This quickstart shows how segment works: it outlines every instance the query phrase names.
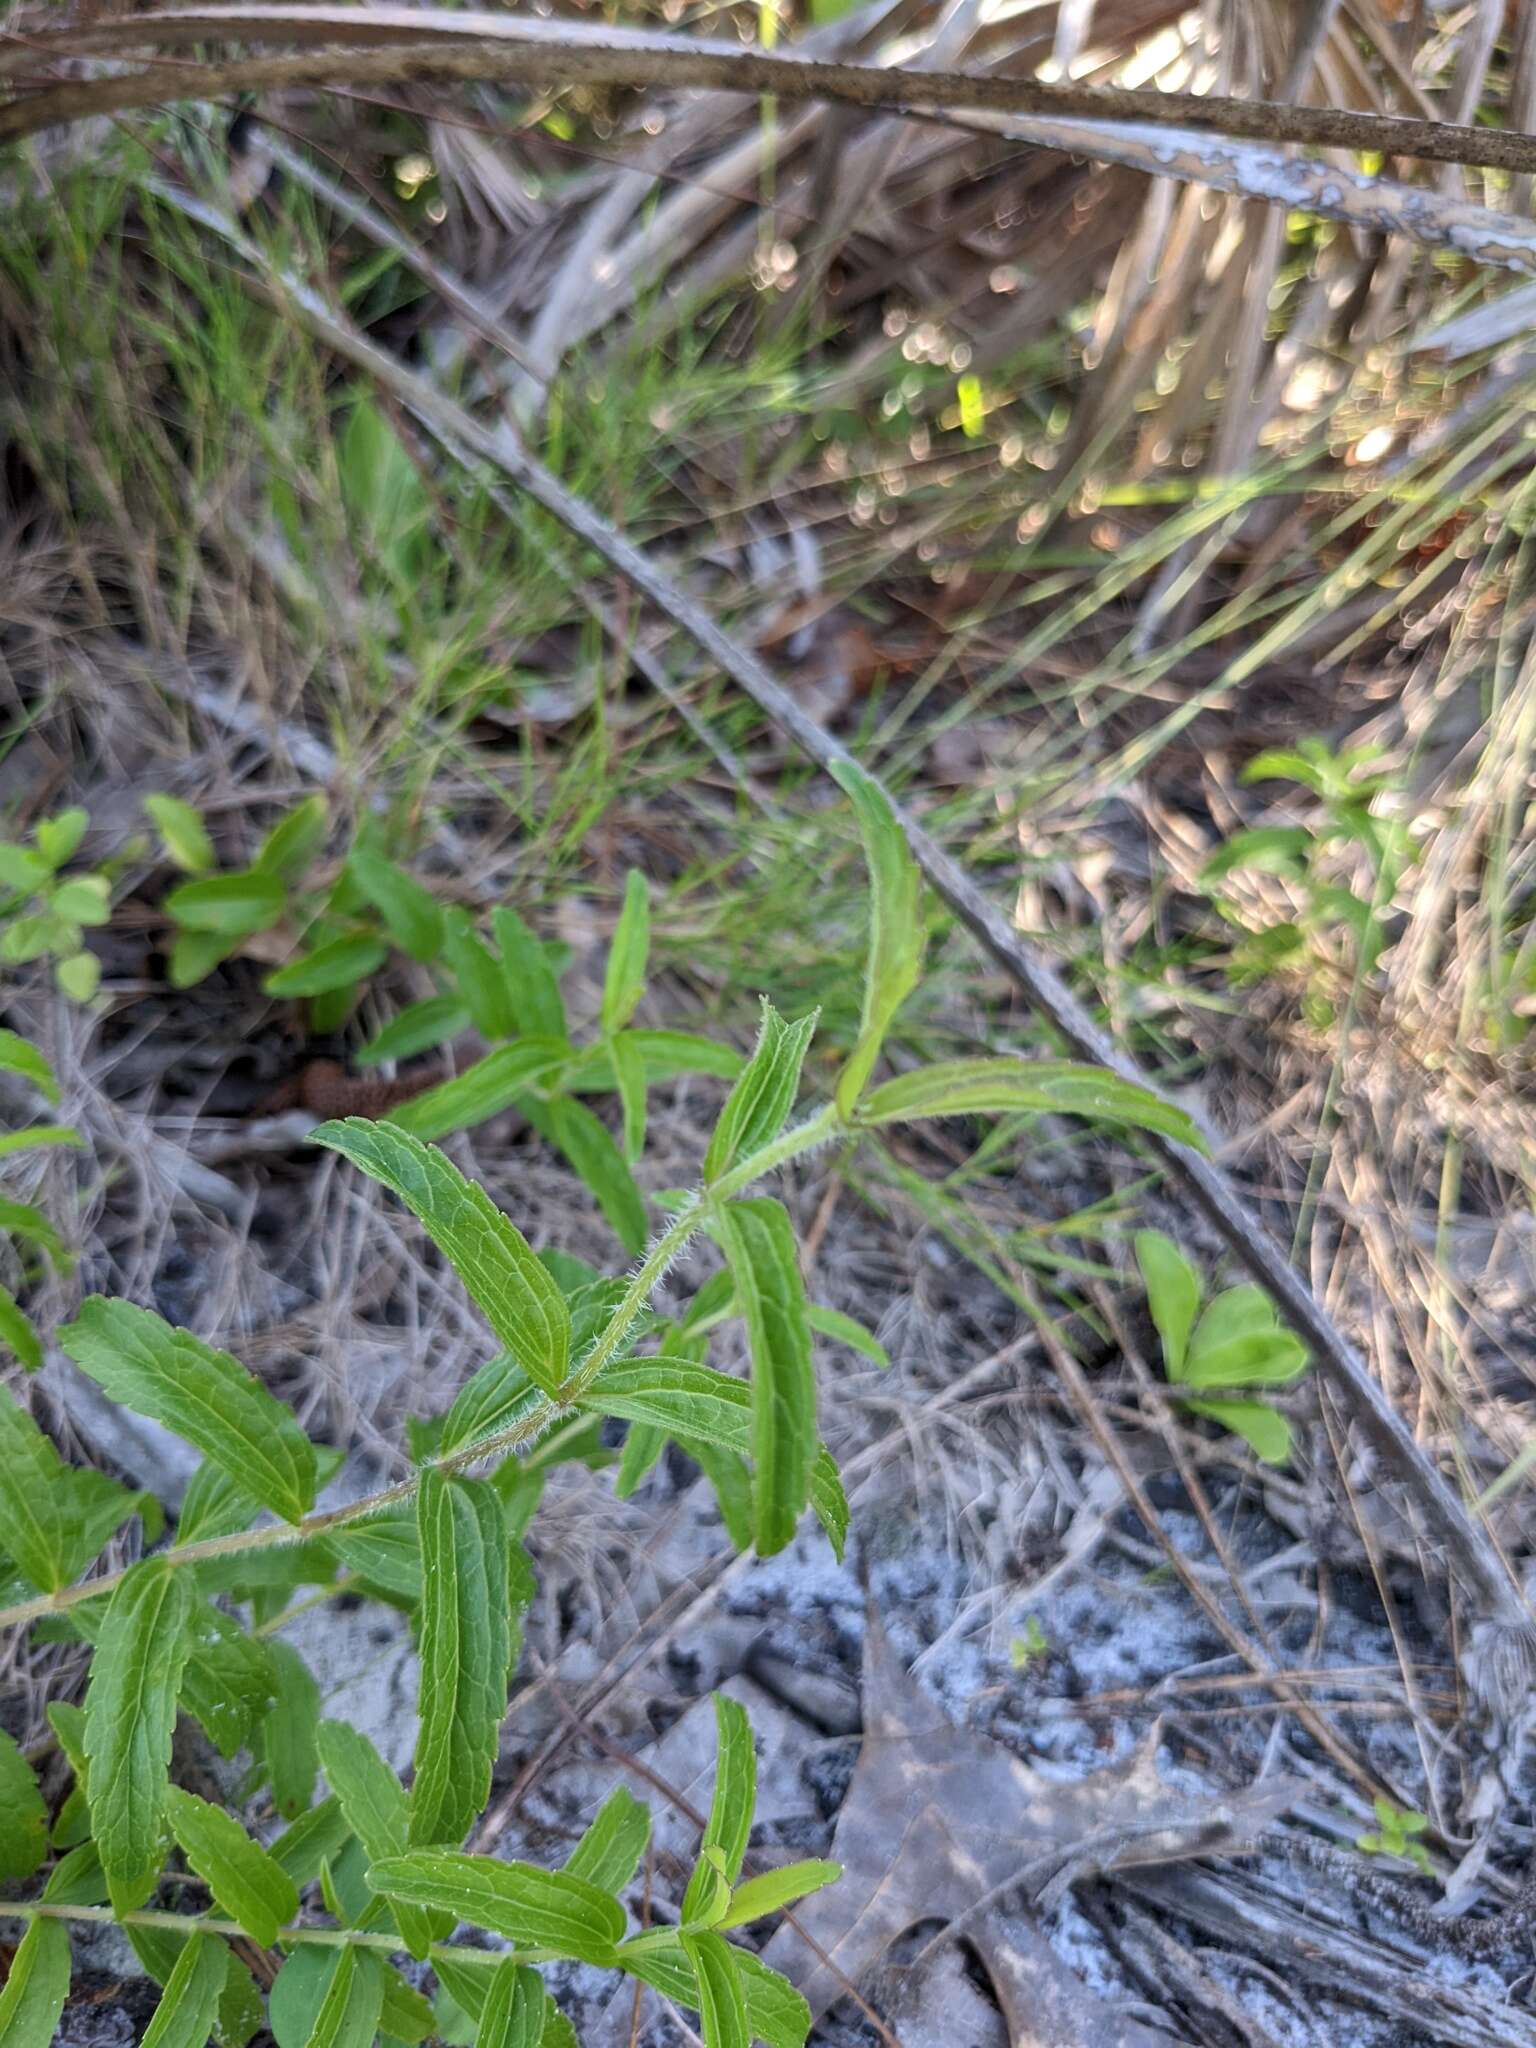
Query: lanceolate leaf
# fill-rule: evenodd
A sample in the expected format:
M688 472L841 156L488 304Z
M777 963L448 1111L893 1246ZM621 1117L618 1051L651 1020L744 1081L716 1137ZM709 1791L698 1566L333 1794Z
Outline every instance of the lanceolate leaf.
M372 1862L405 1852L409 1838L410 1800L397 1776L365 1734L342 1722L323 1722L318 1733L320 1761L348 1824ZM397 1908L397 1920L408 1949L419 1959L426 1955L434 1935L433 1921L423 1910L401 1903Z
M564 1865L566 1873L583 1879L608 1892L619 1893L632 1879L649 1840L650 1818L646 1808L621 1784L610 1793Z
M215 2032L220 2048L243 2048L264 2021L263 2002L249 1970L231 1951L225 1950L226 1967ZM160 1926L129 1924L123 1930L145 1973L163 1987L168 1986L189 1938Z
M1156 1132L1203 1151L1204 1142L1190 1117L1148 1090L1123 1080L1106 1069L1064 1062L1024 1061L996 1057L936 1064L883 1084L865 1099L856 1116L860 1124L869 1125L955 1115L1029 1112L1066 1114Z
M823 1445L818 1452L811 1471L810 1490L812 1506L830 1541L836 1558L842 1562L849 1520L849 1507L838 1468L829 1451Z
M63 1496L57 1482L62 1465L51 1443L5 1388L0 1385L0 1546L31 1585L42 1591L55 1591L65 1584L66 1533Z
M831 772L855 804L871 883L871 927L864 987L860 1036L837 1084L836 1099L839 1110L848 1116L865 1087L893 1017L917 981L922 953L921 890L919 873L883 791L859 769L848 763L837 763Z
M1182 1380L1189 1336L1198 1311L1200 1296L1199 1276L1172 1239L1159 1231L1145 1230L1135 1234L1134 1251L1147 1291L1149 1309L1162 1344L1166 1374L1171 1381Z
M385 1024L355 1056L359 1067L375 1066L386 1060L407 1058L440 1045L464 1031L472 1020L467 1008L452 996L435 996L408 1006Z
M814 1012L792 1024L786 1021L765 1001L762 1026L756 1048L726 1102L706 1152L704 1175L707 1182L714 1182L739 1160L777 1136L792 1108L798 1088L800 1069L817 1020Z
M319 1688L302 1659L287 1643L274 1639L269 1645L276 1685L274 1701L257 1729L256 1741L278 1813L292 1820L310 1804L318 1763L316 1734L320 1712Z
M627 1024L644 990L649 941L649 900L644 876L636 869L627 875L624 902L607 958L601 1013L602 1030L611 1037Z
M382 2011L384 1990L383 1966L373 1954L350 1947L343 1949L311 2032L308 2048L372 2048Z
M552 1394L564 1378L569 1354L570 1316L560 1289L517 1230L480 1187L466 1180L443 1154L391 1126L354 1118L319 1126L313 1141L330 1146L399 1195L442 1251L500 1339L536 1383Z
M443 1456L507 1427L544 1406L547 1398L535 1387L510 1353L502 1353L479 1369L461 1389L444 1421L439 1447Z
M807 1304L807 1320L813 1331L858 1352L883 1370L889 1368L891 1361L887 1350L866 1327L854 1319L838 1311L812 1303Z
M733 1954L746 1998L750 2036L770 2048L802 2048L812 2024L808 2004L787 1980L746 1950L734 1949ZM692 1965L680 1946L639 1951L631 1958L627 1950L620 1953L625 1969L677 2003L700 2009L700 1994Z
M286 905L286 890L279 876L253 871L219 875L191 881L171 891L164 901L164 910L185 929L233 940L265 929L279 922Z
M422 1670L420 1731L416 1751L410 1829L412 1844L459 1843L486 1803L506 1701L511 1652L506 1525L499 1497L486 1482L448 1479L431 1467L421 1474L417 1515L424 1582L419 1619Z
M492 1041L512 1037L519 1029L499 962L475 933L467 913L456 905L443 912L443 934L445 959L457 982L459 993L481 1035Z
M515 1018L515 1029L521 1034L561 1039L567 1035L564 1006L546 949L516 912L501 906L492 913L493 930L502 959L508 999Z
M189 1645L187 1629L193 1598L190 1580L156 1558L133 1565L114 1589L97 1642L85 1704L85 1745L89 1768L92 1823L114 1908L120 1915L141 1906L152 1891L162 1863L162 1820L177 1696Z
M520 1038L515 1044L499 1047L455 1076L391 1111L389 1121L415 1136L429 1140L450 1132L471 1129L518 1102L532 1089L554 1074L569 1057L569 1048L557 1040Z
M442 1851L417 1851L373 1865L369 1884L389 1897L443 1910L522 1946L609 1967L624 1929L624 1910L610 1894L564 1872L544 1870L533 1865Z
M665 1356L617 1360L607 1366L582 1398L582 1405L678 1436L700 1438L743 1453L751 1447L751 1392L742 1382L694 1360Z
M14 1738L0 1729L0 1881L30 1877L43 1861L48 1848L48 1815L36 1779Z
M349 856L348 869L366 896L383 917L390 934L403 951L420 961L432 960L441 948L443 935L442 910L428 890L399 865L359 847Z
M749 1880L737 1887L725 1915L718 1924L722 1931L751 1922L781 1909L835 1881L841 1873L841 1864L822 1860L808 1860L784 1866Z
M299 1902L296 1887L281 1866L251 1837L232 1814L174 1785L166 1793L168 1820L189 1865L207 1884L218 1906L262 1947L274 1945L279 1929L297 1915Z
M116 1401L163 1424L193 1444L255 1498L285 1520L297 1523L312 1507L317 1481L316 1453L293 1414L231 1357L127 1302L94 1295L59 1333L64 1350Z
M714 1932L681 1935L681 1945L692 1964L698 1989L703 2048L749 2048L749 2030L745 1992L737 1962L737 1952Z
M538 1972L509 1960L498 1965L489 1975L475 2038L475 2048L539 2048L544 2027L546 1995Z
M41 1052L27 1040L9 1029L0 1029L0 1071L17 1073L30 1081L49 1102L57 1103L60 1097L60 1089L49 1063Z
M374 974L388 959L388 946L371 933L356 933L335 938L294 959L267 976L262 986L268 994L282 998L320 996L348 988Z
M616 1086L620 1095L623 1123L623 1151L626 1161L632 1164L641 1157L644 1147L647 1117L647 1082L644 1057L632 1042L633 1034L620 1033L611 1041L610 1048Z
M29 1372L39 1370L43 1361L43 1351L36 1329L8 1289L0 1285L0 1345L10 1350L22 1366Z
M791 1540L809 1496L811 1469L817 1451L815 1378L809 1325L794 1229L783 1206L769 1197L730 1203L722 1210L714 1227L731 1269L748 1335L752 1364L752 1447L757 1548L763 1556L774 1554Z
M701 1861L706 1852L716 1851L727 1883L734 1884L740 1872L752 1826L756 1797L756 1758L750 1722L741 1704L718 1692L713 1696L717 1726L717 1771L711 1806L701 1845ZM691 1882L683 1905L683 1919L689 1919L693 1886Z
M224 1942L213 1935L196 1934L188 1938L168 1978L159 2005L144 2034L140 2048L205 2048L216 2022L226 1982L230 1957Z
M70 1982L70 1948L66 1927L58 1920L41 1918L33 1920L13 1955L4 1987L0 1989L0 2041L8 2048L51 2048Z
M248 1634L237 1621L206 1599L195 1607L189 1629L190 1648L182 1679L180 1705L197 1719L221 1756L231 1758L248 1741L257 1717L264 1712L274 1693L275 1679L269 1644Z

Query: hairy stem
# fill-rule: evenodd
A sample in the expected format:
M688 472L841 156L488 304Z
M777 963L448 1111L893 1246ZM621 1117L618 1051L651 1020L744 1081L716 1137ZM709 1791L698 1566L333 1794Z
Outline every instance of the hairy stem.
M448 1473L504 1456L538 1437L577 1403L615 1354L667 1268L720 1205L792 1160L816 1149L847 1127L831 1105L766 1144L698 1194L655 1241L631 1277L624 1296L588 1357L553 1398L549 1398L508 1426L432 1461L436 1470ZM294 1544L333 1533L414 1498L420 1483L420 1473L336 1509L309 1514L296 1523L280 1523L170 1547L159 1554L165 1563L179 1566ZM0 1628L16 1627L110 1593L125 1574L119 1571L0 1610Z
M0 1919L56 1919L68 1922L138 1926L187 1935L211 1934L232 1938L248 1938L239 1923L228 1919L143 1908L118 1915L111 1907L68 1903L0 1901ZM367 1948L386 1954L405 1952L399 1933L369 1933L347 1928L295 1926L280 1929L277 1944ZM521 1956L532 1952L488 1951L441 1942L432 1944L430 1954L450 1954L454 1960L494 1966L506 1960L509 1954Z

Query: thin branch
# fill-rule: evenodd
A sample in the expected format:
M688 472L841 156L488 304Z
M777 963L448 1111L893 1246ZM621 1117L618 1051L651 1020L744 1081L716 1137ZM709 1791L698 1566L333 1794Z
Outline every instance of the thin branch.
M972 111L1148 123L1266 141L1536 173L1536 136L1514 131L1328 108L892 66L828 62L796 53L771 54L702 39L481 13L382 5L369 8L257 6L167 10L0 37L0 76L21 77L51 61L180 49L210 41L327 44L299 55L154 62L135 74L24 87L0 113L0 141L103 113L278 85L484 77L559 87L596 84L724 91L828 100L876 110Z

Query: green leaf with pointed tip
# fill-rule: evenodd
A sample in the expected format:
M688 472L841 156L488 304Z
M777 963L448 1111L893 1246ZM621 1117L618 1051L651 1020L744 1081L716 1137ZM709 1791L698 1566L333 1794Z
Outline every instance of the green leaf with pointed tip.
M923 944L920 875L886 795L877 783L851 762L839 762L830 771L854 803L871 883L871 920L859 1039L837 1082L836 1100L839 1111L848 1116L864 1090L894 1016L918 980Z
M195 1469L183 1495L177 1523L177 1541L181 1544L227 1535L248 1529L256 1521L261 1505L228 1469L207 1457Z
M629 1499L660 1458L666 1446L667 1433L656 1425L633 1423L627 1432L615 1481L615 1493L620 1500Z
M382 2014L384 1998L383 1964L373 1954L348 1946L340 1954L311 2031L307 2048L372 2048Z
M782 1549L791 1541L809 1497L812 1465L817 1452L815 1371L795 1229L781 1204L769 1197L727 1203L711 1227L728 1260L747 1331L752 1365L752 1450L757 1549L765 1557Z
M622 1109L624 1157L631 1165L640 1158L644 1149L647 1118L647 1082L644 1056L633 1043L633 1034L620 1033L611 1040L609 1048Z
M891 1363L889 1354L873 1333L855 1319L838 1311L809 1302L805 1313L811 1330L861 1354L883 1370L888 1369Z
M452 1265L498 1337L536 1383L552 1394L562 1382L569 1358L570 1314L559 1288L518 1231L479 1186L466 1180L443 1154L392 1126L354 1118L322 1125L313 1134L313 1141L331 1147L396 1193L415 1214Z
M256 1729L255 1743L278 1814L293 1820L309 1806L318 1768L317 1731L320 1715L320 1690L302 1658L287 1644L275 1638L268 1644L275 1680L274 1701Z
M370 933L344 935L303 953L266 977L262 985L266 993L277 998L317 997L350 989L376 972L388 958L388 945Z
M355 1055L357 1066L367 1068L391 1060L405 1059L443 1044L466 1030L471 1022L468 1008L453 996L434 996L408 1006L383 1026Z
M750 2048L749 2025L745 1991L737 1963L737 1952L716 1932L682 1933L681 1945L692 1965L698 1990L703 2048Z
M475 2035L475 2048L538 2048L544 2032L546 1996L541 1978L535 1970L508 1960L489 1973Z
M514 1037L520 1030L500 962L475 932L471 919L461 907L453 906L443 911L443 954L460 996L481 1035L492 1041Z
M196 1605L189 1627L190 1649L182 1677L180 1704L200 1725L222 1757L231 1758L248 1742L276 1687L269 1645L245 1631L236 1620L206 1599Z
M58 1335L65 1352L115 1401L164 1425L203 1452L265 1506L290 1523L299 1522L313 1504L317 1481L316 1453L293 1414L228 1354L126 1302L93 1295Z
M639 1256L648 1234L644 1201L627 1163L606 1127L584 1104L569 1098L542 1100L527 1097L522 1104L524 1114L537 1131L560 1150L595 1197L605 1217L631 1257Z
M734 1884L739 1875L750 1835L756 1801L756 1757L751 1727L744 1707L725 1694L714 1695L717 1730L717 1771L711 1806L703 1838L703 1847L719 1849L727 1879Z
M422 1681L410 1825L411 1844L459 1843L486 1804L505 1709L512 1651L505 1520L499 1497L486 1482L449 1479L430 1467L422 1473L417 1497L423 1588L419 1617Z
M162 1866L163 1816L177 1697L189 1645L187 1627L194 1595L189 1580L157 1558L132 1565L114 1589L100 1630L85 1701L85 1749L89 1767L91 1816L113 1907L119 1915L140 1907L152 1892Z
M428 890L401 866L361 847L352 852L346 866L367 899L378 910L395 943L412 958L425 963L435 958L444 944L442 908Z
M431 2005L423 1995L412 1987L394 1966L386 1963L382 1965L384 1983L379 2032L386 2041L413 2044L423 2041L434 2032L435 2020Z
M521 1035L565 1039L567 1030L564 1005L546 948L517 913L505 905L493 911L492 922L496 943L501 955L507 997L514 1019L513 1029Z
M1158 1133L1203 1152L1207 1148L1191 1117L1151 1091L1124 1080L1106 1069L1074 1063L985 1058L935 1064L881 1085L857 1108L856 1121L864 1127L930 1117L1031 1112L1080 1116L1098 1122Z
M798 1091L800 1071L817 1019L816 1011L789 1024L765 1000L761 1030L752 1057L738 1079L722 1111L706 1153L704 1179L711 1184L739 1161L777 1136L793 1106Z
M365 1735L344 1722L326 1721L317 1730L320 1761L347 1823L371 1862L404 1852L408 1846L411 1802L396 1774ZM397 1907L397 1921L408 1950L419 1959L425 1957L433 1939L452 1930L435 1924L432 1916L403 1903Z
M0 1729L0 1881L30 1877L43 1861L48 1847L48 1814L34 1775L14 1738Z
M612 1965L615 1944L623 1936L624 1910L610 1894L565 1872L544 1870L534 1865L440 1850L420 1850L375 1864L368 1875L371 1887L389 1897L441 1910L523 1946L603 1966Z
M753 1514L751 1473L742 1455L697 1439L679 1438L679 1447L697 1463L714 1490L722 1521L734 1548L740 1552L750 1550L753 1540Z
M252 867L262 874L290 883L301 876L324 843L328 825L328 807L323 796L315 794L303 800L276 822L265 837Z
M54 976L56 985L64 995L74 1002L82 1004L89 1002L99 989L101 975L101 963L93 953L83 949L56 961Z
M613 1788L564 1865L566 1872L598 1886L602 1890L617 1894L632 1880L650 1837L650 1817L646 1808L623 1785Z
M83 926L98 927L108 922L111 915L110 886L105 876L94 874L77 874L60 883L51 891L50 902L53 913Z
M1285 1416L1257 1401L1198 1399L1183 1403L1190 1412L1208 1417L1242 1437L1264 1461L1276 1464L1288 1462L1292 1443L1290 1424Z
M499 1431L547 1406L547 1398L531 1381L510 1353L503 1352L480 1368L462 1388L444 1420L438 1450L444 1456Z
M524 1099L529 1091L553 1077L569 1057L569 1047L559 1040L535 1039L499 1047L455 1076L390 1111L388 1121L419 1138L432 1139L454 1131L471 1129Z
M50 1441L4 1387L0 1385L0 1545L29 1584L40 1591L56 1591L66 1584L65 1561L68 1544L65 1498L58 1479L63 1467Z
M824 1444L819 1450L812 1466L810 1485L811 1504L829 1539L838 1563L843 1559L849 1522L849 1508L838 1467Z
M15 1132L0 1134L0 1158L47 1147L64 1146L80 1149L85 1144L79 1132L72 1126L61 1125L33 1124Z
M144 805L168 858L186 873L196 875L215 867L216 855L201 815L193 805L173 795L154 792L144 798Z
M212 1935L198 1934L189 1937L176 1961L155 2012L143 2036L141 2048L205 2048L216 2023L228 1973L229 1952L223 1941Z
M238 950L238 940L219 933L184 929L175 934L169 960L169 979L172 987L179 990L188 989L204 979L224 960Z
M44 1903L99 1905L107 1902L105 1877L101 1867L99 1851L94 1841L83 1841L72 1848L55 1863L43 1892Z
M787 1980L744 1949L731 1950L746 1999L750 2038L766 2044L768 2048L803 2048L812 2019L807 2003ZM700 2010L700 1995L694 1969L680 1945L639 1952L631 1958L628 1948L619 1953L624 1968L677 2003Z
M36 1205L0 1199L0 1230L37 1245L57 1264L67 1261L66 1249L57 1231Z
M174 1785L166 1792L166 1812L173 1832L190 1867L208 1886L219 1908L263 1948L274 1945L280 1928L298 1915L298 1891L281 1866L254 1840L232 1814Z
M1200 1276L1173 1240L1160 1231L1144 1230L1137 1233L1134 1242L1135 1254L1147 1292L1149 1310L1161 1341L1167 1378L1174 1383L1183 1378L1189 1338L1200 1305Z
M231 942L270 928L282 920L288 897L282 881L274 874L249 871L208 876L180 885L164 898L164 911L184 930Z
M649 943L649 900L645 878L639 870L631 870L626 877L624 901L608 954L601 1008L602 1031L610 1037L621 1031L628 1022L644 992Z
M51 869L56 870L71 858L78 849L89 826L89 813L84 809L75 805L40 821L33 830L33 838L40 854Z
M0 1071L16 1073L32 1083L51 1104L60 1100L60 1089L51 1067L42 1053L28 1041L12 1030L0 1028Z
M0 2039L7 2048L50 2048L69 1988L71 1961L68 1934L61 1921L41 1917L31 1922L13 1956L5 1983L0 1990Z
M699 1438L742 1453L751 1448L751 1393L743 1383L711 1367L687 1359L663 1356L611 1361L581 1397L581 1405L677 1436Z
M300 1889L319 1877L322 1863L336 1860L353 1836L339 1798L332 1794L300 1815L270 1844L270 1854Z
M243 2048L264 2021L263 2002L247 1967L231 1952L226 1950L226 1972L214 2035L223 2048ZM162 1986L168 1985L189 1938L161 1927L131 1924L122 1929L146 1973Z
M841 1876L842 1866L830 1861L811 1859L783 1866L742 1883L736 1888L726 1913L718 1924L722 1931L746 1924L782 1909L836 1881Z

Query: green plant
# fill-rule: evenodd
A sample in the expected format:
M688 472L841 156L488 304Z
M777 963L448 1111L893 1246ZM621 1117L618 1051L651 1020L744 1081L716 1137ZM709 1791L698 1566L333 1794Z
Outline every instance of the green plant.
M1023 1671L1050 1654L1050 1646L1037 1617L1032 1615L1027 1618L1022 1635L1013 1638L1010 1644L1010 1661L1014 1670Z
M1415 1838L1423 1833L1428 1825L1427 1817L1420 1811L1400 1808L1383 1796L1377 1796L1373 1803L1379 1829L1356 1836L1356 1846L1367 1854L1389 1856L1409 1861L1425 1876L1432 1875L1432 1864L1423 1843Z
M1246 1283L1214 1295L1202 1310L1202 1280L1197 1270L1167 1235L1151 1230L1136 1233L1135 1252L1147 1292L1149 1309L1161 1342L1165 1373L1170 1384L1193 1389L1226 1389L1282 1385L1295 1380L1307 1367L1308 1353L1299 1339L1279 1325L1272 1301L1262 1289ZM1215 1397L1203 1393L1182 1399L1187 1411L1211 1418L1244 1438L1263 1460L1284 1463L1292 1449L1289 1419L1264 1402L1250 1398Z
M0 1232L33 1257L44 1257L61 1269L67 1269L70 1258L56 1230L37 1206L0 1196ZM59 1100L58 1084L48 1063L33 1044L10 1030L0 1030L0 1072L13 1074L30 1084L52 1104ZM9 1288L0 1283L0 1342L29 1372L42 1365L42 1346L36 1329ZM38 1148L61 1145L78 1146L83 1142L75 1128L63 1124L35 1123L17 1131L0 1134L0 1159L11 1158ZM16 1260L25 1270L25 1257L18 1251Z
M1242 781L1292 780L1323 804L1323 821L1316 825L1262 825L1234 832L1205 864L1200 877L1222 914L1245 929L1245 937L1232 953L1229 977L1239 986L1295 965L1306 970L1308 1016L1322 1028L1332 1021L1340 973L1322 944L1329 933L1346 933L1351 950L1343 968L1346 980L1360 980L1372 973L1389 941L1383 915L1416 851L1403 822L1377 815L1373 805L1395 786L1390 774L1365 772L1379 749L1361 745L1335 753L1321 739L1307 738L1294 749L1264 751L1245 766ZM1298 917L1259 928L1248 927L1240 908L1219 890L1220 883L1243 868L1282 876L1298 890L1302 906ZM1364 851L1371 887L1362 895L1338 880L1332 863L1340 845Z
M84 945L84 929L107 924L111 911L111 873L106 867L62 872L75 854L90 824L86 810L72 807L38 822L27 843L0 841L0 962L11 966L51 958L56 985L75 1002L89 1002L100 983L100 962Z
M47 1872L39 1897L0 1902L0 1915L28 1923L0 2003L6 2048L45 2048L68 1987L68 1919L115 1919L164 1993L151 2039L245 2043L262 2020L261 1999L232 1939L281 1952L267 2017L282 2046L422 2040L441 2019L388 1960L403 1952L426 1961L485 2046L568 2040L536 1968L562 1957L628 1973L698 2011L707 2048L796 2048L809 2017L793 1989L725 1936L832 1878L824 1863L740 1879L754 1799L751 1734L740 1708L719 1700L720 1768L699 1859L670 1923L630 1935L622 1898L647 1841L643 1809L616 1790L560 1870L460 1852L485 1803L533 1571L522 1542L549 1468L562 1459L604 1462L606 1430L627 1429L621 1472L672 1438L714 1477L730 1538L768 1555L788 1545L809 1506L841 1553L848 1505L817 1424L813 1329L788 1210L757 1186L794 1159L885 1125L931 1116L1065 1111L1196 1140L1183 1114L1100 1069L972 1059L872 1081L885 1032L920 971L918 881L891 815L871 783L848 771L875 884L861 1033L829 1103L791 1122L813 1019L787 1024L771 1009L710 1137L701 1178L626 1277L603 1278L560 1256L537 1257L503 1212L441 1153L398 1125L349 1119L314 1135L401 1198L458 1275L502 1348L466 1382L446 1414L410 1427L410 1476L364 1498L317 1510L316 1493L338 1461L237 1361L139 1307L93 1296L58 1334L62 1348L111 1398L175 1430L202 1453L170 1545L82 1582L78 1576L114 1529L137 1513L149 1547L160 1535L152 1502L68 1465L10 1396L0 1397L0 1540L12 1589L0 1622L82 1641L92 1653L83 1709L56 1700L48 1717L73 1787L51 1818L26 1758L0 1736L0 1871L19 1881ZM316 1684L279 1632L301 1589L356 1590L409 1613L421 1648L420 1727L409 1791L356 1729L321 1720ZM252 1754L251 1782L289 1826L264 1845L234 1816L173 1783L170 1739L183 1711L224 1755ZM701 1231L722 1249L751 1364L747 1381L708 1365L703 1348L727 1297L708 1282L677 1329L650 1310L654 1285ZM622 1039L643 951L636 893L610 969L603 1027L609 1056ZM449 1940L461 1923L513 1944L501 1954Z

